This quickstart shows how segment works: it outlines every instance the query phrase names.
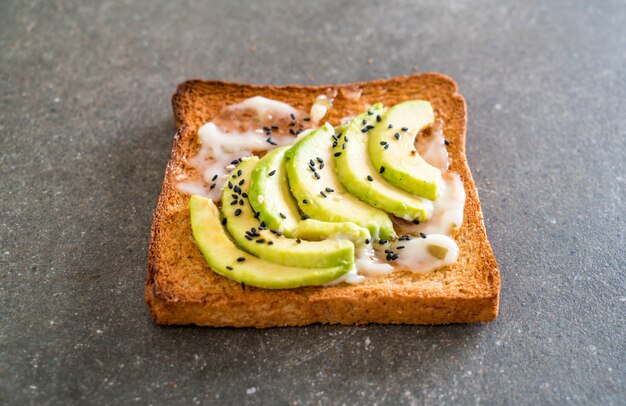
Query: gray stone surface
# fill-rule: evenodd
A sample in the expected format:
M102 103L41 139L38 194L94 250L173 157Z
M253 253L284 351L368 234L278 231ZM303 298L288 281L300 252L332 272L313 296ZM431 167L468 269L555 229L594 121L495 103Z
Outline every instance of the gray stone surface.
M179 2L157 1L48 2L2 1L0 11L0 404L412 404L625 404L626 208L626 8L623 2L521 2L505 5L498 1L397 2L392 5L323 0L312 2ZM149 227L174 131L169 100L178 82L191 77L262 83L316 83L356 81L407 74L416 70L445 72L457 80L469 106L468 156L482 201L488 233L502 271L501 312L492 324L442 327L384 326L342 327L316 326L258 331L247 329L160 328L152 323L143 300Z

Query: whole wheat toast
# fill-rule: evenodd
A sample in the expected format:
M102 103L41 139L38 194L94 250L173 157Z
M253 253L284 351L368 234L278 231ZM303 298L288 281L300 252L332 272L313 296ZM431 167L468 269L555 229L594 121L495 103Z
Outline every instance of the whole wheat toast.
M496 316L498 309L500 278L497 264L487 238L478 196L465 156L466 105L463 97L457 93L457 84L450 78L435 72L389 79L349 84L313 86L269 86L194 80L180 84L172 100L177 130L152 224L145 298L155 321L160 324L193 324L207 326L267 327L304 325L314 323L363 324L374 323L438 324L492 321ZM344 283L330 287L308 287L284 290L270 290L244 286L211 271L195 244L191 231L188 203L189 196L179 193L175 186L178 179L195 171L186 162L199 148L197 130L224 107L258 95L286 102L307 112L318 95L325 93L328 89L337 90L337 96L326 120L336 125L342 117L360 113L363 103L381 102L388 106L410 99L423 99L431 102L437 118L443 120L444 137L451 142L448 148L451 161L451 170L461 175L466 193L463 225L453 237L460 248L459 260L454 264L423 275L402 270L354 285ZM356 88L362 92L360 100L353 98Z

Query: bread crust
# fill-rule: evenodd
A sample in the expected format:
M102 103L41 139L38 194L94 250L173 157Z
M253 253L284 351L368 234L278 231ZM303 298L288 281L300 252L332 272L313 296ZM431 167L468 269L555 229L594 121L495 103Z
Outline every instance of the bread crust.
M155 322L161 324L193 324L205 326L266 327L304 325L314 323L351 324L382 323L435 324L487 322L496 318L498 312L500 281L498 266L487 238L477 191L465 157L466 106L455 82L448 77L435 72L349 84L310 86L289 85L283 86L255 85L214 81L191 80L180 84L172 100L177 130L154 216L151 230L145 298ZM454 237L460 248L459 260L454 264L426 274L396 271L389 275L354 285L342 284L331 287L308 287L285 290L270 290L248 287L211 272L195 244L191 232L187 197L176 190L175 183L183 175L193 173L194 169L186 164L186 158L194 156L198 148L197 130L226 106L257 95L280 100L307 111L318 95L330 91L338 91L333 108L326 119L336 125L341 117L359 113L363 103L383 102L387 106L409 99L428 99L433 106L436 118L442 118L445 138L451 142L448 149L451 160L451 170L457 172L463 181L466 194L463 225ZM351 97L359 88L362 96L358 100Z

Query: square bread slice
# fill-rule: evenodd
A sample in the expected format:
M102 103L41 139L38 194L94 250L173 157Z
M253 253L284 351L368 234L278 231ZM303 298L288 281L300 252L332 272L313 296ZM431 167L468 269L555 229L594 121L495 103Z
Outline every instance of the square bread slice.
M270 86L194 80L181 83L173 97L173 107L177 130L152 224L145 298L155 321L160 324L193 324L205 326L269 327L278 326L297 326L315 323L350 324L383 323L436 324L493 321L498 311L500 280L498 266L487 238L478 195L465 157L466 104L453 79L440 74L428 73L388 79L349 84L314 86ZM212 272L195 244L191 231L188 203L189 196L179 193L175 186L178 179L195 171L186 162L199 148L197 130L224 107L258 95L286 102L307 112L318 95L326 93L328 89L337 90L337 96L326 120L336 125L342 117L359 113L363 103L381 102L388 106L410 99L423 99L432 102L436 118L442 119L445 138L450 141L451 170L459 173L464 183L466 198L463 225L453 237L460 248L460 256L455 264L424 274L401 271L353 285L343 283L333 287L308 287L285 290L270 290L247 287ZM360 101L354 99L355 92L361 92Z

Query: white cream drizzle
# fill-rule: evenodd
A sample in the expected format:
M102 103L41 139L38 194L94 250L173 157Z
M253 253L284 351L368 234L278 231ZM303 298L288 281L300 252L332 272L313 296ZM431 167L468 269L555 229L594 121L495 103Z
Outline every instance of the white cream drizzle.
M210 198L214 201L220 201L221 193L229 173L234 167L231 162L244 157L251 156L255 152L268 151L277 146L292 144L304 135L307 131L302 132L298 137L280 136L275 136L271 139L276 145L267 142L267 137L262 128L246 131L225 131L212 122L208 122L198 129L198 139L200 146L198 153L186 161L200 172L200 178L183 180L177 183L177 187L180 192L188 194L195 194ZM300 114L297 110L288 104L259 96L256 96L245 100L241 103L229 106L225 109L232 111L253 111L261 121L267 122L292 115L296 117Z
M230 110L250 110L255 111L259 118L263 119L270 120L279 116L288 116L292 113L295 117L300 113L292 106L283 102L259 96L254 96L256 97L249 98L240 103L226 107Z
M395 241L391 246L399 252L399 257L394 264L397 268L404 269L419 273L425 273L441 267L452 264L457 261L459 253L459 248L455 241L447 235L437 234L430 234L425 237L427 238L415 237L408 241ZM446 250L444 257L440 259L434 256L427 248L432 245ZM397 250L397 246L403 246L404 249Z

